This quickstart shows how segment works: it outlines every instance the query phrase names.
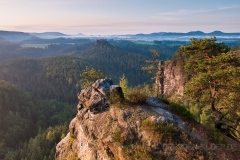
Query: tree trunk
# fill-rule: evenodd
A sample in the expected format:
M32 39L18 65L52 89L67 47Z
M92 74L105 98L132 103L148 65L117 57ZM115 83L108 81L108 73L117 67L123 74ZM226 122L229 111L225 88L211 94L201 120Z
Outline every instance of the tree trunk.
M219 130L223 129L222 128L222 125L224 125L222 122L222 120L224 116L222 113L215 108L215 100L213 97L211 100L211 110L213 113L215 117L215 122L214 120L215 126L215 128Z
M157 71L155 83L156 83L156 88L157 96L158 96L160 92L160 95L163 95L164 93L164 63L163 61L159 61L158 64L158 71Z

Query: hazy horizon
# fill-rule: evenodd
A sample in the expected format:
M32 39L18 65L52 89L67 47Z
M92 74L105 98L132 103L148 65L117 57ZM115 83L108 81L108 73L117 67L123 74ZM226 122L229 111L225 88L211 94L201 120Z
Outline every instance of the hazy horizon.
M20 32L32 34L42 34L46 33L47 34L52 33L56 33L65 34L65 35L74 37L75 36L103 36L103 37L106 36L125 36L130 35L144 34L148 35L146 34L161 33L183 33L198 32L198 31L202 32L206 34L212 33L217 31L217 32L219 31L225 33L240 33L240 32L226 32L218 30L214 30L209 32L206 32L198 30L193 30L185 32L180 32L174 31L170 32L172 31L166 32L162 31L158 32L157 31L155 32L151 32L141 33L143 32L128 34L130 33L120 34L102 34L104 35L98 34L84 34L82 33L70 34L59 31L47 31L37 32L33 31L29 32L27 31L11 30L0 30L0 31L13 32Z
M181 32L185 33L191 31L201 31L208 33L218 30L224 32L239 32L240 24L240 0L234 0L226 1L216 0L209 1L183 0L184 1L172 0L167 1L159 0L151 0L147 1L143 0L134 0L130 1L124 0L120 1L100 0L93 0L85 1L71 0L67 1L61 0L54 0L50 1L44 0L40 1L26 0L0 0L0 30L30 32L35 32L39 33L44 32L59 32L67 34L74 35L81 33L87 35L117 35L160 32Z

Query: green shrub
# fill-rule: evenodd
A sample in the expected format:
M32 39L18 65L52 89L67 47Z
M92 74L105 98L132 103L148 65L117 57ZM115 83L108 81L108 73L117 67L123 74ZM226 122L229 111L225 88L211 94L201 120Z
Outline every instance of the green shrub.
M139 144L133 144L125 148L124 149L124 157L127 157L128 160L151 160L153 159L152 156L150 148L145 145Z
M117 87L113 89L112 89L110 93L109 99L112 104L120 103L120 104L124 102L124 95L122 90L121 87Z
M68 160L80 160L80 158L78 158L78 156L76 152L72 153L67 159Z
M113 119L110 115L109 117L108 115L107 120L105 124L106 126L110 126L112 124L113 120Z
M121 129L117 128L119 129L117 129L113 132L112 137L113 141L118 144L123 145L124 141L124 139L125 138L121 137L121 133L122 133Z
M75 137L71 136L69 140L69 144L70 142L72 144L75 139Z
M189 112L191 111L189 111L183 106L179 104L175 103L170 103L169 109L173 112L181 116L183 116L181 117L185 120L194 120L193 115Z
M130 91L129 91L127 95L127 97L130 101L131 103L136 104L143 104L146 100L147 96L139 90L134 89Z
M158 124L154 122L150 119L147 119L143 120L141 124L142 128L142 129L147 130L158 130Z
M168 104L170 104L169 100L165 98L161 97L159 98L163 103Z
M173 134L174 134L174 129L173 124L167 124L159 123L159 124L155 122L154 122L150 119L144 119L146 120L142 121L141 125L143 130L157 131L159 133L163 133L164 135Z
M225 139L225 135L221 132L212 126L205 126L207 132L206 133L206 134L209 139L214 141L218 143L224 144L226 142Z
M72 134L69 140L70 146L72 149L72 143L74 142L75 138L74 134L73 136Z
M156 90L155 84L146 84L144 83L143 85L139 85L133 88L139 90L146 95L148 96L146 97L156 96L157 95Z

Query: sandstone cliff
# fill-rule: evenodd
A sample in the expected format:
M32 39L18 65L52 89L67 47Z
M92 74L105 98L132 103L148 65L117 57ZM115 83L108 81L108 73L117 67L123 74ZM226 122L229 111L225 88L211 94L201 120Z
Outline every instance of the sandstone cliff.
M163 83L164 87L164 95L180 99L182 99L184 90L184 87L183 72L181 68L181 65L172 61L169 61L165 63L164 70L164 79Z
M217 157L216 150L207 149L207 142L182 120L177 116L173 114L168 110L168 106L155 98L148 98L145 104L141 105L132 105L128 103L120 104L111 104L109 100L112 93L118 93L120 99L124 98L120 87L113 84L110 79L102 79L97 81L92 85L82 90L78 96L79 102L77 106L77 115L71 122L69 126L69 132L66 137L59 142L56 148L56 152L55 156L56 160L71 160L75 159L88 160L111 160L115 159L124 160L132 160L171 159L212 159Z

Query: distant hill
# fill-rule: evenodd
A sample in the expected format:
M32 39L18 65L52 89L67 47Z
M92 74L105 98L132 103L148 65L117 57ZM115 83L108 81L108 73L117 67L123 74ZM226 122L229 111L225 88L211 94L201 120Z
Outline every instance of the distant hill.
M144 72L141 70L142 66L146 64L145 61L147 59L142 56L135 54L127 52L119 47L115 46L112 45L105 40L98 40L86 49L82 51L75 54L74 56L78 57L90 63L91 65L96 67L103 71L104 75L113 78L114 82L117 83L122 75L123 73L128 78L129 84L133 86L138 84L142 84L145 82L149 82L150 80L149 75Z
M186 33L176 32L160 32L156 33L144 34L140 34L132 35L133 37L136 36L136 37L141 36L206 36L210 35L217 36L221 36L223 35L228 36L232 35L230 36L240 36L240 33L226 33L219 31L214 31L209 33L205 33L201 31L191 31Z
M161 60L165 60L170 58L173 56L180 46L180 45L184 45L186 43L180 44L177 42L173 41L172 40L170 44L169 41L155 41L152 43L148 44L143 42L142 44L140 41L140 43L132 41L124 40L108 40L108 42L115 46L117 46L121 48L123 50L127 52L133 53L139 55L146 57L148 59L152 58L152 54L151 54L150 50L155 50L160 54L160 58Z
M120 40L118 39L125 40L134 40L153 41L157 40L158 41L164 40L173 41L190 41L190 39L194 37L197 38L217 37L217 40L229 43L230 40L232 44L233 40L235 44L235 45L239 43L240 37L240 32L238 33L225 33L221 31L214 31L209 33L205 33L201 31L191 31L186 33L178 32L158 32L146 34L141 33L139 34L115 35L103 36L99 35L99 36L84 35L80 33L76 35L69 35L59 32L53 32L33 33L29 33L10 31L0 31L0 41L23 42L32 44L33 43L41 43L39 44L46 43L46 44L53 43L77 43L76 41L81 39L96 40L100 38L111 40L110 39Z
M63 37L59 38L39 38L27 40L22 41L21 43L28 44L76 44L81 45L79 44L84 44L92 42L90 39L86 38L72 38Z
M219 31L214 31L209 33L205 33L201 31L191 31L186 33L176 32L163 32L146 34L142 34L130 35L129 37L131 38L143 40L177 40L181 40L186 41L186 40L190 41L190 38L194 38L192 37L199 38L203 38L211 36L212 37L214 36L218 38L218 40L222 40L223 38L228 39L231 37L231 39L234 38L240 39L240 33L226 33Z
M23 41L24 40L28 40L36 37L34 37L34 36L27 33L22 32L8 31L0 31L0 40L4 41L19 42Z
M41 38L51 39L54 38L65 37L70 36L65 34L64 34L60 32L44 32L42 33L30 33L31 35Z
M76 45L74 46L70 44L50 44L46 46L46 48L25 47L23 47L17 43L0 41L0 63L5 61L7 60L21 58L44 58L48 57L64 55L68 55L72 53L74 53L78 51L86 48L86 46L84 45ZM79 41L79 43L87 43L84 41Z
M84 36L84 34L80 33L78 33L77 36Z

